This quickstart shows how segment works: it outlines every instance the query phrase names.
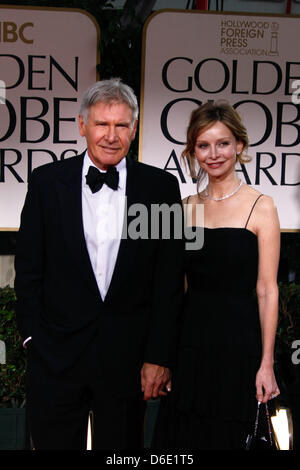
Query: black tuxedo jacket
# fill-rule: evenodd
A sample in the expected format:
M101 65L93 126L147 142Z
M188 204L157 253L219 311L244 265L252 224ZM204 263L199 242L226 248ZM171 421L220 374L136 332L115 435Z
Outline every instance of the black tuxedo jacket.
M99 339L99 349L90 370L102 371L111 387L122 384L122 389L129 392L140 389L140 367L146 362L172 367L175 352L177 319L182 305L183 289L183 240L175 236L170 239L140 239L122 238L110 288L103 302L101 298L91 265L85 241L83 229L81 195L83 154L66 160L42 166L33 171L22 213L15 260L16 275L15 286L17 297L17 318L22 338L33 336L29 346L55 372L61 372L77 363L96 334ZM126 192L128 209L132 204L141 203L150 210L151 204L181 204L177 179L167 172L144 164L127 160L127 173Z

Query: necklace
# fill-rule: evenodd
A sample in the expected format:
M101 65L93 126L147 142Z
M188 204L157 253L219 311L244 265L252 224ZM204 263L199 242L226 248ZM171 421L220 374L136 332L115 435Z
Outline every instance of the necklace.
M239 184L237 187L234 191L219 198L215 198L215 197L209 195L208 190L208 185L205 189L205 196L212 200L217 201L221 201L226 199L232 196L238 192L242 185L243 184L241 180Z

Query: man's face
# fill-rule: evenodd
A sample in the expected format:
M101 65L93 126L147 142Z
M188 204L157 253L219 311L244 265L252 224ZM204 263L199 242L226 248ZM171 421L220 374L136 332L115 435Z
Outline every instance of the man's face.
M87 148L89 157L98 168L105 171L110 166L115 166L127 155L131 143L135 136L137 125L137 121L133 124L132 111L128 105L124 103L115 103L117 102L107 103L99 102L89 108L88 120L84 124L83 116L79 115L79 128L80 134L86 138Z

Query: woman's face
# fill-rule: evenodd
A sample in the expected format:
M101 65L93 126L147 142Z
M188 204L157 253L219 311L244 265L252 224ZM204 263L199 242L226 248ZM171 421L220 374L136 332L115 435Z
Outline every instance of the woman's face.
M230 129L226 125L219 121L218 121L201 132L197 136L194 150L195 156L201 168L207 173L209 177L222 177L235 171L236 155L240 153L243 149L243 143L236 140Z

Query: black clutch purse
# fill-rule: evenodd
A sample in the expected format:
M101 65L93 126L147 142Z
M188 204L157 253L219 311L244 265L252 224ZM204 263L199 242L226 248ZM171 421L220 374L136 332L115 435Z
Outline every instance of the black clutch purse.
M246 441L246 450L262 450L264 451L277 450L276 448L272 430L269 412L267 403L258 402L256 416L253 433L248 435Z

